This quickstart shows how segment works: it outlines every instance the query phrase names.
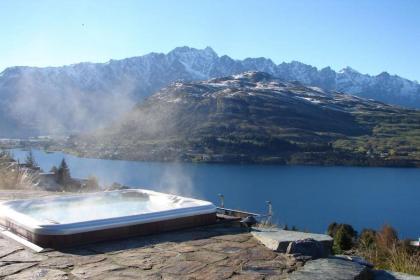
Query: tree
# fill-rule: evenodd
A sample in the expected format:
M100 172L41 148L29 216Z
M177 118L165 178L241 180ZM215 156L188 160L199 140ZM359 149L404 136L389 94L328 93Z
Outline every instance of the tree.
M33 154L32 149L30 149L26 157L25 162L25 163L28 167L33 168L37 167L38 165L35 159Z
M71 178L70 171L66 162L64 158L63 158L59 167L57 171L57 183L58 183L64 186L71 182Z
M50 170L50 172L55 174L56 176L58 172L58 168L55 166L53 166Z

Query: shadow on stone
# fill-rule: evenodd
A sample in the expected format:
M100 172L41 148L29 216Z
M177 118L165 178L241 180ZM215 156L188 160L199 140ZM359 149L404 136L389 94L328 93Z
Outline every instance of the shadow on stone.
M247 229L227 224L223 224L221 225L214 225L194 228L175 231L158 234L150 235L100 242L77 246L72 248L66 248L58 250L59 252L77 255L91 255L117 252L121 251L155 246L166 243L182 243L191 241L200 242L200 239L204 241L211 237L229 240L229 239L234 240L240 239L239 234L243 234L248 232Z
M297 254L310 257L313 259L323 258L328 257L328 256L330 252L325 250L325 249L321 242L315 240L311 238L306 239L293 241L289 243L288 247L286 251L287 254L293 254L293 255Z
M396 280L399 278L397 278L390 273L386 271L382 270L379 270L374 272L375 280Z

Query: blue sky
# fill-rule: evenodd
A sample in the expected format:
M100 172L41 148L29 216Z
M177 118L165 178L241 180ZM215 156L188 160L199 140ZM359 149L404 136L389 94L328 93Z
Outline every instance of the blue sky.
M100 62L145 54L151 52L167 52L176 47L186 45L198 48L210 46L220 55L225 54L238 59L263 56L271 58L277 63L296 60L322 68L328 65L337 70L349 65L363 73L376 74L384 71L420 81L420 1L414 0L387 1L361 0L286 0L155 0L151 1L61 0L12 1L0 0L0 71L7 67L16 65L53 66L85 61Z

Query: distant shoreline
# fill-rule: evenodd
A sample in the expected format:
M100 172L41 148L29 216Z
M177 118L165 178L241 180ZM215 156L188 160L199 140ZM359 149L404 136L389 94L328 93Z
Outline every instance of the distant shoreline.
M297 154L307 156L300 158L295 156L292 161L282 158L270 158L250 159L245 156L236 158L231 156L224 158L220 156L215 159L210 158L199 160L192 160L191 157L181 156L177 158L161 158L157 157L137 158L130 157L130 156L106 153L105 154L90 152L84 152L61 145L55 145L47 147L38 144L29 146L25 145L7 146L0 146L1 148L29 150L30 149L37 149L45 151L46 153L57 152L61 152L78 157L84 158L127 161L150 162L179 163L209 164L256 165L301 166L328 167L367 167L390 168L420 168L420 162L396 160L392 161L378 158L373 158L369 159L358 157L351 157L351 154L347 153L340 158L340 153L330 153L332 154L310 152ZM289 157L294 155L289 153ZM333 159L330 155L334 155Z

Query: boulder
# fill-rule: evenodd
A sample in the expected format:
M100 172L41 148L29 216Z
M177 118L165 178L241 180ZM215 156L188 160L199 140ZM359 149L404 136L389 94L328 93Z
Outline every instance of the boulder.
M297 254L306 256L310 256L312 259L323 258L328 257L328 256L330 252L325 250L325 249L321 242L315 240L311 238L300 240L290 242L286 251L287 254Z

